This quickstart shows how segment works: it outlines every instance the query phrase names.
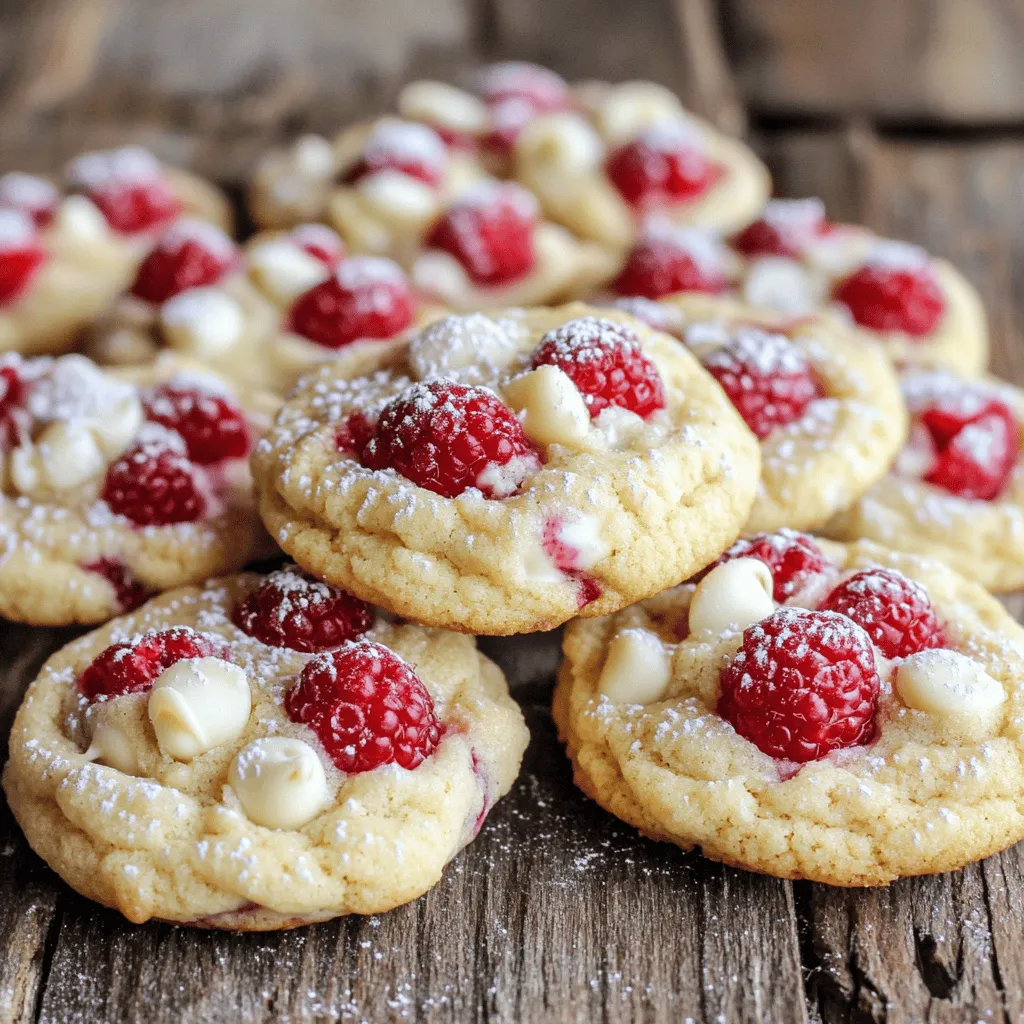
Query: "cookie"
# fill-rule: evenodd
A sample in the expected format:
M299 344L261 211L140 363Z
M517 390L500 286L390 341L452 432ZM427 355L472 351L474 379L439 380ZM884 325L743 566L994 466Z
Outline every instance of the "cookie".
M287 928L348 913L380 913L418 897L437 882L446 863L477 834L493 804L511 788L529 735L498 667L478 652L471 638L396 622L355 599L301 575L292 566L265 577L248 573L170 592L68 645L49 660L29 688L15 722L2 786L31 845L74 889L140 923L151 918L233 931Z
M352 371L375 359L382 344L415 322L426 322L438 314L416 293L404 272L390 260L374 257L347 257L338 235L323 225L303 225L289 231L256 236L243 250L214 225L188 217L173 222L140 266L131 285L89 333L86 352L103 365L135 365L150 361L161 351L168 349L201 361L242 385L284 394L301 374L324 360L339 359Z
M190 210L201 218L230 226L230 207L217 189L189 173L160 165L148 152L135 146L117 150L85 154L69 164L66 177L71 194L64 195L47 179L14 171L0 178L0 351L16 351L26 355L65 352L75 345L82 330L92 324L130 282L135 268L159 230L181 211Z
M140 370L106 373L81 355L28 359L11 354L0 358L0 617L36 624L99 623L139 604L148 594L238 568L271 548L254 509L248 463L249 451L275 405L262 394L235 392L226 381L193 364L168 358Z
M538 116L524 127L515 142L515 176L537 195L546 214L581 237L608 247L620 255L630 248L650 218L726 232L738 230L755 218L771 192L767 169L743 143L728 137L685 110L672 92L651 82L630 82L617 85L592 84L577 91L577 110Z
M840 539L868 538L907 551L941 559L963 575L999 592L1024 586L1024 479L1020 459L1024 396L1020 390L990 377L965 379L945 370L907 370L902 377L903 392L911 415L910 437L886 476L828 524L825 532Z
M885 473L907 434L907 419L895 373L881 348L834 318L812 315L794 318L759 310L729 299L693 293L672 297L651 305L647 300L623 300L623 304L661 328L670 330L694 352L726 392L762 445L762 478L746 530L755 532L789 526L800 529L817 529L852 502Z
M1024 632L991 595L938 562L892 552L869 542L840 546L786 530L739 543L697 584L689 583L608 618L572 623L567 630L553 709L580 787L603 807L652 837L699 849L710 859L777 876L846 886L881 885L903 876L949 871L994 853L1024 838Z
M758 445L714 381L679 343L619 311L602 318L584 304L448 317L414 333L388 353L377 373L352 380L328 365L302 381L253 455L263 521L279 544L310 572L402 616L436 626L487 635L546 630L577 615L600 615L687 578L733 539L749 514L758 476Z
M965 374L979 374L988 363L988 326L980 298L973 286L950 264L906 243L881 239L862 226L828 222L820 199L769 201L758 220L726 240L713 233L654 220L630 252L610 289L620 295L657 299L676 292L727 293L752 304L792 316L829 312L878 339L897 364L949 367Z

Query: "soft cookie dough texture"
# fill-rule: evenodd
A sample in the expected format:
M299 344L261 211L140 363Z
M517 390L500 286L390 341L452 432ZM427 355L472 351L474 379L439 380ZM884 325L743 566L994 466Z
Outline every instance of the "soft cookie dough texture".
M805 878L844 886L885 884L898 877L948 871L1003 849L1024 837L1024 631L989 593L938 563L891 552L867 541L848 546L822 542L821 548L843 575L872 565L894 568L923 585L944 625L950 645L1003 686L1005 701L981 715L936 714L907 708L891 684L893 664L879 664L883 685L875 742L785 770L715 714L721 665L740 643L737 631L687 637L686 612L695 587L688 584L608 618L573 623L567 631L553 711L581 788L605 808L651 837L700 848L711 859L785 878ZM598 685L611 639L624 628L648 630L662 641L671 666L665 693L648 704L614 702L600 695Z
M412 772L393 765L349 777L337 771L309 728L289 722L281 700L311 655L265 646L230 623L231 610L262 578L249 573L175 591L75 641L50 658L28 690L13 729L3 785L13 811L34 849L76 890L140 923L150 918L230 930L262 930L292 927L349 913L376 914L416 898L437 882L445 865L475 834L487 811L514 782L529 735L499 669L477 651L471 638L378 619L366 638L389 647L415 667L447 728L436 751ZM181 763L161 753L147 713L148 694L127 695L85 709L74 680L106 646L144 631L187 625L229 645L226 657L245 672L253 703L247 722L239 737ZM311 746L322 764L330 794L322 810L298 829L271 829L249 821L229 784L229 768L236 754L254 739L270 735L300 739ZM86 757L97 719L114 717L139 765L133 776Z
M681 581L711 561L736 535L749 514L759 470L757 443L715 382L677 341L625 314L572 303L564 307L449 318L411 336L390 352L379 373L350 381L328 365L301 383L252 458L262 517L276 541L309 571L393 612L432 625L485 635L549 629L575 616L605 614ZM373 414L417 379L441 376L497 390L528 367L533 349L548 331L574 319L597 314L631 326L664 382L667 407L644 421L631 414L594 420L579 446L546 445L543 464L512 498L488 499L473 487L452 500L418 487L392 470L370 471L336 448L336 430L356 409ZM585 536L586 564L579 566L600 586L600 597L580 609L578 580L555 570L541 546L546 522L563 521Z

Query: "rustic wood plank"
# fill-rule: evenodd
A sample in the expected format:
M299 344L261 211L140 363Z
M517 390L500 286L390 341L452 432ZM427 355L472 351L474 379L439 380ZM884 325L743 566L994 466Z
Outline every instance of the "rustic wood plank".
M1015 0L858 0L720 0L728 29L731 56L749 105L756 113L845 117L866 112L888 120L972 124L1019 122L1024 115L1024 67L1018 59L1024 39L1024 7Z

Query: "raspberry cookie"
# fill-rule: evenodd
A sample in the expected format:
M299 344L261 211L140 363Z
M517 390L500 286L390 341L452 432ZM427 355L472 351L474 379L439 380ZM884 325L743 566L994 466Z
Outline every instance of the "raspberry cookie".
M950 264L908 244L881 239L863 227L827 221L820 199L769 201L758 220L727 241L707 232L655 220L633 247L611 289L620 295L656 299L678 292L733 293L753 305L796 316L828 310L880 340L897 363L949 367L969 375L983 371L988 359L988 330L981 299L971 284Z
M603 614L688 577L730 543L749 514L758 475L758 445L718 387L678 342L617 311L603 318L581 303L558 308L448 317L412 334L382 360L380 372L352 380L329 365L302 382L253 456L263 520L282 547L314 574L398 614L432 625L487 635L549 629L572 617Z
M651 315L644 306L636 311L664 327L669 325L715 377L762 445L762 477L747 531L771 530L784 526L814 530L854 500L884 474L907 434L907 419L895 374L882 350L833 318L814 316L791 319L757 310L728 299L694 294L663 300Z
M546 214L582 238L597 242L620 254L630 247L652 216L672 223L695 225L721 232L738 230L755 218L770 193L770 181L766 169L748 148L685 111L671 92L651 82L631 82L619 85L589 85L576 94L583 110L539 116L525 126L516 140L516 177L537 195Z
M1024 420L1024 393L993 378L962 378L943 370L915 370L904 373L901 386L912 418L909 440L892 464L889 474L870 488L862 498L828 524L827 533L842 539L866 538L945 561L962 574L996 590L1012 590L1024 586L1024 470L1021 463L1022 424Z
M377 355L380 345L415 322L430 320L430 313L396 263L379 257L347 257L336 233L321 225L304 225L287 232L253 240L244 252L214 225L184 217L170 227L139 267L133 283L91 332L86 352L101 364L117 365L146 363L165 347L200 361L244 385L284 393L301 373L325 360L343 357L351 370Z
M948 871L995 853L1024 838L1024 746L1020 725L1024 696L1024 632L992 596L939 563L889 551L867 541L845 547L785 531L738 542L706 576L607 618L573 623L568 629L553 710L581 788L610 811L651 837L700 848L705 856L750 870L847 886L885 884L899 877Z
M353 597L304 576L292 567L264 577L248 573L174 591L70 644L51 658L30 687L15 722L3 784L12 809L34 849L76 890L139 923L154 918L212 928L254 930L288 928L345 914L382 912L416 898L437 882L446 863L477 834L489 810L512 786L529 736L500 670L477 650L471 638L391 621Z
M248 464L249 447L265 426L274 404L254 393L238 397L221 379L188 364L165 359L134 373L106 374L81 355L30 359L9 355L0 359L0 616L36 624L98 623L139 604L148 594L239 567L270 547L254 510Z

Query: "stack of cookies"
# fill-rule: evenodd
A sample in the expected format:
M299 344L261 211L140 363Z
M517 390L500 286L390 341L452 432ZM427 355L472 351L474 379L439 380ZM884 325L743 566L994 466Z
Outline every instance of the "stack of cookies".
M501 669L477 649L474 636L532 635L567 624L553 710L580 788L639 831L747 869L850 886L957 868L1024 838L1024 633L990 593L1024 584L1024 471L1019 469L1024 398L986 373L987 324L975 291L954 268L912 246L829 220L817 199L770 200L769 174L749 150L686 112L671 93L648 82L572 85L536 65L503 64L484 70L474 91L419 81L401 91L396 114L268 154L254 170L248 198L258 233L239 243L218 190L133 148L79 157L60 183L17 173L0 178L0 511L0 615L26 623L99 625L51 657L29 689L15 723L3 788L32 846L78 891L127 915L232 929L267 929L392 908L427 891L513 783L529 736Z

